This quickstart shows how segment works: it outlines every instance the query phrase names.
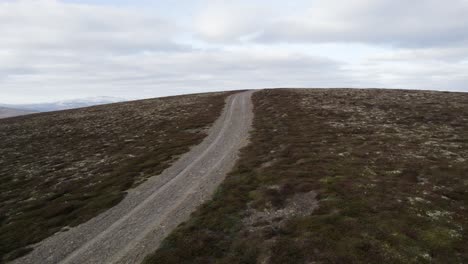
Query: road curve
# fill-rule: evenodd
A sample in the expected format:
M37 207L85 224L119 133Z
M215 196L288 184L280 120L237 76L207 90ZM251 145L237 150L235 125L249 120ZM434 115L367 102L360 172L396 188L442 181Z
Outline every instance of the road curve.
M228 98L222 114L209 131L208 135L200 145L194 147L160 175L151 178L134 189L130 190L122 202L98 216L85 223L64 232L58 233L39 243L30 254L16 260L12 263L60 263L64 264L93 263L137 263L142 261L145 256L155 250L163 239L178 225L189 218L190 214L201 204L212 195L214 191L234 165L237 159L238 150L248 143L248 133L251 127L253 116L251 99L252 91L248 91L232 95Z

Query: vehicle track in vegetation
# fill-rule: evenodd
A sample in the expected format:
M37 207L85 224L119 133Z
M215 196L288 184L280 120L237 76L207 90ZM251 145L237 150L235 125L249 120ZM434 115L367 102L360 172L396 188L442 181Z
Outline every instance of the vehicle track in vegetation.
M58 233L42 242L29 254L13 262L16 263L138 263L149 253L158 247L163 238L167 235L179 224L188 219L191 213L200 205L209 198L236 162L239 149L247 144L247 140L253 117L251 98L252 91L247 91L230 96L227 101L226 106L222 114L210 130L208 135L201 144L193 148L159 176L153 177L137 187L130 190L124 200L114 207L85 223L73 228L66 232Z

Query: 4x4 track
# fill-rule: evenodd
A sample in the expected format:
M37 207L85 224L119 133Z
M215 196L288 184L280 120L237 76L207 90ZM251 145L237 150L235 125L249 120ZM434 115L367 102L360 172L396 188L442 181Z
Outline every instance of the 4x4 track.
M199 145L193 148L159 176L152 177L136 188L129 191L125 199L113 208L83 224L64 232L58 233L39 243L31 253L14 261L13 263L135 263L142 261L145 256L155 250L162 240L166 236L178 225L189 218L191 212L211 196L214 191L234 165L237 159L238 150L248 143L248 133L251 127L253 116L251 99L252 91L247 91L230 96L227 100L226 106L222 114L210 130L204 141Z

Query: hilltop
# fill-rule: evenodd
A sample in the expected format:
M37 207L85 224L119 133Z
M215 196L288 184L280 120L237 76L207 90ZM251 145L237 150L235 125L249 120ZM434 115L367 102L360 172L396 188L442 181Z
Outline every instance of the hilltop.
M182 225L165 240L162 245L145 263L411 263L467 263L468 257L468 93L367 89L274 89L260 91L252 95L255 115L250 145L243 149L237 168L230 173L213 198L192 215L192 219Z
M155 251L143 261L150 263L468 263L468 140L468 93L378 89L266 89L253 92L233 92L180 96L121 103L0 120L0 199L0 252L4 261L29 253L31 244L45 241L57 247L34 254L44 259L55 260L88 259L88 255L110 259L133 250ZM104 223L96 234L87 233L76 244L61 237L71 237L121 209L130 211ZM231 172L219 170L218 165L239 156ZM133 205L123 198L147 195ZM123 251L116 253L103 245L123 246ZM252 112L253 121L248 140L245 135ZM153 235L159 241L144 244ZM106 238L115 238L110 244L102 243ZM199 208L190 201L204 202ZM238 155L235 146L244 146ZM76 249L67 248L71 242Z

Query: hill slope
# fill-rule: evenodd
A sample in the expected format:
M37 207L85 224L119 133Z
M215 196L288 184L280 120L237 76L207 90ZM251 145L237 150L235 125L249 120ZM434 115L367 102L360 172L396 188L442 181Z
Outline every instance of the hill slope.
M387 263L468 263L468 142L468 94L417 91L334 89L287 90L261 90L254 94L254 129L249 146L244 149L236 169L228 176L212 200L200 208L191 218L168 237L154 254L146 259L146 263Z
M18 109L22 109L28 111L41 112L45 112L65 110L72 109L88 107L92 106L108 104L126 101L129 101L122 98L105 96L99 97L93 97L70 100L67 100L51 102L40 103L24 104L0 104L0 107L4 107Z
M251 102L251 91L235 94L229 97L222 114L208 131L208 136L199 144L183 155L161 174L151 178L129 191L126 197L117 205L87 222L64 232L58 233L48 238L35 247L34 251L24 257L17 259L14 263L28 264L81 263L140 263L146 255L156 248L165 236L179 224L188 219L191 213L205 200L211 196L216 188L235 164L238 150L249 142L246 140L252 119Z
M32 111L19 109L10 108L6 107L0 107L0 119L3 118L13 117L18 116L30 114L35 112Z
M144 181L150 176L157 175L191 147L201 142L206 135L206 131L220 114L229 93L212 93L206 94L171 97L130 102L50 113L0 120L0 261L14 258L27 252L28 245L39 241L69 226L75 226L86 221L118 203L125 195L126 190Z

